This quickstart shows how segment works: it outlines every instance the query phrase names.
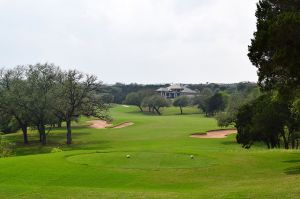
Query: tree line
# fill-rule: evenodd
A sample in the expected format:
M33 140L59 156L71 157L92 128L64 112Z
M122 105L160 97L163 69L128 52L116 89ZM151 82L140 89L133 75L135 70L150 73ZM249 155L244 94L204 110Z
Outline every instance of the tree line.
M161 115L161 108L170 106L170 104L171 102L163 97L157 94L152 90L139 90L141 91L133 92L129 93L126 97L124 102L125 104L137 106L140 110L142 112L144 112L144 108L146 108L148 112L157 113L155 114Z
M200 111L204 112L206 116L213 116L219 112L224 110L226 108L228 101L228 94L224 92L219 92L218 90L215 94L210 88L206 88L196 96L187 96L183 95L171 100L161 96L152 90L141 90L136 92L132 92L127 95L124 102L125 104L137 106L140 110L142 112L146 111L156 113L159 115L161 115L160 109L172 105L179 108L180 114L184 114L183 108L189 106L197 106Z
M121 104L125 101L126 97L129 93L136 92L143 90L149 90L154 91L162 87L167 87L170 85L168 84L148 84L146 85L134 83L128 84L118 83L116 83L112 85L103 85L102 92L103 90L103 95L105 95L105 100L112 103ZM208 89L209 90L213 93L221 92L223 93L227 93L230 95L237 92L246 92L247 90L251 90L256 87L257 87L257 83L247 82L239 82L241 83L221 84L214 83L196 84L187 84L186 86L200 93L203 92Z
M107 118L107 105L101 99L101 82L97 81L96 76L85 74L75 70L64 71L59 67L52 64L45 63L25 66L18 66L12 69L0 69L0 118L1 130L5 131L22 129L24 143L28 144L28 135L27 131L29 127L38 130L40 143L44 145L47 143L47 136L53 126L61 127L64 121L66 125L66 140L67 144L72 144L72 122L82 115L103 118ZM9 129L9 125L15 126Z

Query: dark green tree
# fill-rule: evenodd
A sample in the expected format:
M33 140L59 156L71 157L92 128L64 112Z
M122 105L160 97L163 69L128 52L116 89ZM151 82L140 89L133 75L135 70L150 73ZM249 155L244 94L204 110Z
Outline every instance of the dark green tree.
M30 104L29 103L30 93L27 92L28 85L26 79L25 80L26 71L25 67L20 66L9 70L2 70L0 78L0 110L6 119L3 118L1 125L8 125L6 131L10 129L14 131L19 129L15 128L21 128L23 133L23 140L26 145L28 141L27 129L30 124L31 120L30 115L32 114L29 108ZM17 121L18 125L15 124Z
M237 134L236 138L238 143L243 144L241 145L245 148L250 148L252 144L256 141L259 141L259 138L252 129L252 122L253 112L254 112L252 104L251 105L250 103L245 105L240 108L237 114L236 122L236 126L238 134Z
M226 106L226 102L224 96L223 97L222 93L217 93L215 94L211 97L208 99L207 107L207 111L209 115L215 115L217 112L222 111L224 110Z
M110 104L113 103L114 99L114 96L111 94L107 93L103 93L102 95L101 93L101 101L106 104Z
M193 97L192 102L192 104L198 107L198 109L202 110L205 113L206 117L209 113L209 99L213 96L213 92L211 88L210 90L210 87L204 87L201 92L197 96Z
M258 69L259 85L266 90L275 89L279 89L281 93L283 93L288 96L297 88L299 88L300 82L300 72L299 68L300 64L300 16L300 0L260 0L257 6L256 16L257 18L257 30L254 34L254 39L252 39L248 55L251 61Z
M156 94L151 96L147 96L143 99L142 103L143 107L147 107L149 108L149 112L155 112L159 115L161 115L160 109L164 107L166 107L170 106L170 101L161 96Z
M183 107L185 107L189 105L190 103L190 99L186 96L180 96L176 98L175 98L173 102L173 106L181 108L180 109L180 113L183 114Z
M293 137L295 130L290 127L291 123L296 121L292 120L291 112L287 104L279 100L272 94L268 93L268 94L263 95L252 102L241 107L237 115L236 125L238 132L237 141L242 144L246 147L250 147L255 141L261 141L265 143L270 148L280 147L281 141L284 146L288 150L290 143L293 143Z
M44 63L46 64L42 64L30 65L26 73L27 91L30 95L28 99L29 101L29 105L28 107L31 118L32 124L36 126L39 132L40 136L40 141L44 146L47 141L47 136L51 129L52 128L48 128L48 132L46 127L50 126L55 123L57 120L54 109L57 105L55 96L55 92L56 86L58 82L58 77L61 73L60 69L56 66L52 64Z
M241 90L240 90L236 93L231 94L228 99L228 103L225 112L221 112L216 115L216 118L218 122L218 125L222 127L226 127L230 125L234 125L236 120L239 109L240 108L244 105L254 100L260 96L260 92L259 92L258 88L254 87L251 89L247 88L245 92L245 90L244 86L241 92Z
M151 97L152 105L153 103L153 108L159 116L160 114L161 116L160 108L166 107L170 106L170 102L166 99L163 97L159 95L154 95Z
M296 133L299 126L298 114L293 111L293 106L300 92L299 88L300 84L300 72L299 68L300 62L300 0L260 0L257 6L256 16L257 18L257 29L251 42L248 55L252 63L258 68L259 84L264 91L270 91L275 94L276 100L265 97L261 97L252 105L255 113L252 118L252 131L258 130L260 137L262 131L265 137L261 138L272 148L280 144L276 135L280 135L283 140L285 148L289 148L290 143L294 149L297 138Z
M61 74L60 77L59 82L56 86L55 91L56 105L54 108L55 115L60 119L66 121L67 135L66 133L67 140L67 144L72 144L72 129L71 124L72 120L76 120L80 115L102 117L102 114L98 115L98 113L105 109L105 107L101 100L101 96L96 96L95 90L100 87L96 77L92 75L86 75L78 71L74 70L70 70Z
M142 105L142 107L147 107L148 108L148 112L154 112L153 105L152 96L145 96L147 97L143 98Z
M134 92L130 93L127 95L125 100L124 103L128 105L132 105L136 106L141 110L139 111L143 112L142 105L142 104L144 97L141 93L137 92Z
M198 95L199 96L195 96L192 100L193 105L197 106L198 109L202 110L205 114L207 117L208 113L208 102L209 98L208 96Z
M18 123L15 119L15 118L10 115L7 114L2 112L1 114L0 112L0 132L7 134L9 133L13 133L17 132L20 128L19 124ZM24 143L28 142L28 139L27 141L25 136Z

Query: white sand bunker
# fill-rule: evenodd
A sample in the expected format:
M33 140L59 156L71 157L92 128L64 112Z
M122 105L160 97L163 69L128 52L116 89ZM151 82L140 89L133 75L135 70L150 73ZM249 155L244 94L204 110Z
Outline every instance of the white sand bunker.
M93 121L89 121L87 122L91 124L90 127L93 128L99 129L103 129L107 127L111 126L111 124L108 124L106 121L102 120L91 120Z
M89 121L87 122L91 124L90 127L93 128L100 129L104 129L108 127L111 127L112 125L113 124L108 124L106 121L102 120L91 120L93 121ZM111 128L115 128L117 129L122 128L133 125L135 123L129 122L126 122L119 124Z
M229 130L219 130L209 131L206 133L202 133L201 134L199 133L193 134L189 137L198 138L224 138L231 134L236 134L237 132L237 130L232 130L233 129Z
M133 125L135 123L129 122L124 122L124 123L114 126L113 128L120 129L118 128L122 128Z

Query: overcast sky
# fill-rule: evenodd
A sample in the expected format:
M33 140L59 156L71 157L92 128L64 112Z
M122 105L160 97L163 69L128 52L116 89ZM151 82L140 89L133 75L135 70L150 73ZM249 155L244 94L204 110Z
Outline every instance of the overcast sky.
M0 67L13 67L17 65L33 64L39 62L47 62L54 63L65 69L75 69L96 75L106 83L122 82L127 83L135 82L140 83L203 83L208 82L225 83L257 80L256 69L249 61L247 55L247 47L255 29L255 9L257 0L0 0Z

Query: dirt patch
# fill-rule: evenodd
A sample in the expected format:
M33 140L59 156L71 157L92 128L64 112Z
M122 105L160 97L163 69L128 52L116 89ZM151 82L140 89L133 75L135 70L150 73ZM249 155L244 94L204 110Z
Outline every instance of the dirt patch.
M91 124L90 127L93 128L99 129L103 129L107 127L111 126L111 124L108 124L106 121L102 120L91 120L93 121L89 121L87 122Z
M238 132L235 130L230 129L232 130L221 130L207 131L209 132L202 134L204 133L200 134L200 133L193 134L189 137L198 138L224 138L231 134L235 134Z
M118 128L122 128L133 125L135 123L131 122L124 122L124 123L114 126L113 128L120 129Z

